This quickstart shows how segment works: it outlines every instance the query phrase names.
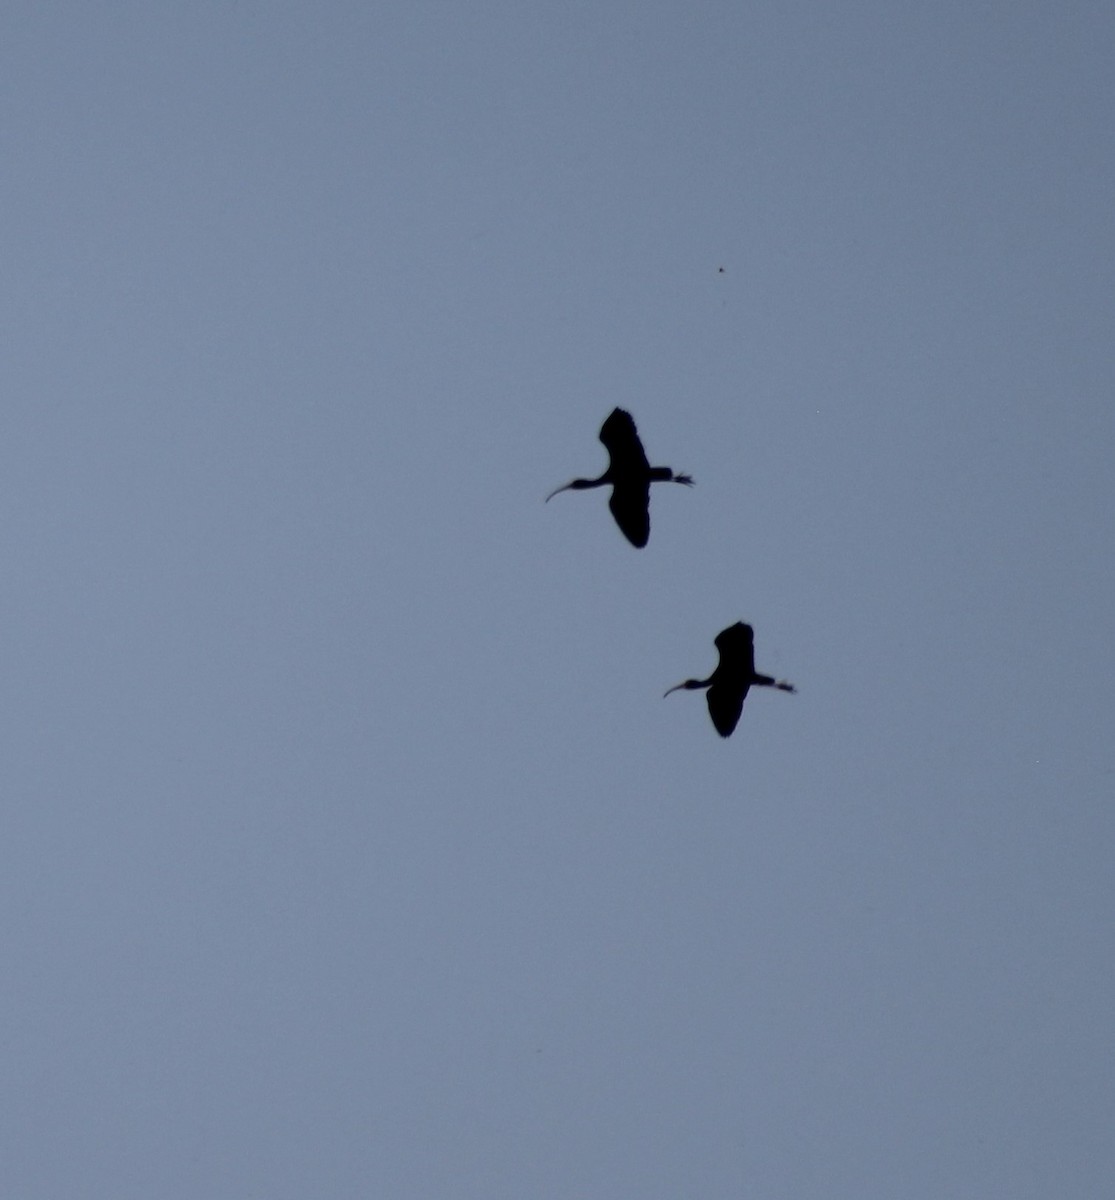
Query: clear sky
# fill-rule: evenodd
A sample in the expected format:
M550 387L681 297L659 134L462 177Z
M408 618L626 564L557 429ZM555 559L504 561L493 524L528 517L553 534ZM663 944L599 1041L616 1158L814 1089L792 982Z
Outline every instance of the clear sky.
M347 3L12 3L0 19L0 561L0 1194L20 1200L300 1200L304 1198L900 1200L1106 1198L1115 1174L1115 566L1115 9L1108 3ZM596 432L614 405L633 413L652 461L693 473L697 488L655 487L650 546L634 551L613 525L603 491L543 496L606 465ZM732 739L717 737L700 694L662 692L715 666L714 635L739 619L755 626L758 669L795 681L800 693L753 692Z

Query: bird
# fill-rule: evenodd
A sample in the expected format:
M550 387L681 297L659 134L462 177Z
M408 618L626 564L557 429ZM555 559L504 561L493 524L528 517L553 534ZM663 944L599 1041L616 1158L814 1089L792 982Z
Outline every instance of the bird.
M745 623L738 622L719 633L714 641L720 656L718 666L709 678L704 680L689 679L669 689L664 697L680 689L691 690L707 688L707 701L711 720L721 737L727 738L736 728L748 690L752 685L767 686L792 693L797 689L790 683L757 673L754 668L753 628Z
M581 490L608 485L613 487L609 507L621 531L635 548L645 548L649 537L649 489L652 482L667 480L692 487L694 482L690 475L674 473L670 467L650 467L630 413L616 407L601 426L599 438L609 453L609 468L596 480L578 478L550 493L546 501L564 490Z

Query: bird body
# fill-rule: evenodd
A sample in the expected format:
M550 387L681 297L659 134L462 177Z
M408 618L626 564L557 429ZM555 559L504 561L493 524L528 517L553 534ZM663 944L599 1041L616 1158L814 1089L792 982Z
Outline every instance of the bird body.
M744 701L751 686L768 686L791 693L796 691L793 685L755 672L754 665L753 628L746 624L738 622L717 634L714 642L719 652L720 660L716 669L707 680L689 679L668 690L667 695L679 689L692 690L707 688L707 703L711 719L718 733L726 739L734 730L740 717Z
M563 490L581 490L608 485L612 487L609 507L620 529L631 544L638 548L645 547L650 536L649 504L650 484L657 481L672 481L692 487L693 479L687 475L674 473L670 467L650 467L631 414L616 407L601 426L599 437L609 454L609 467L597 480L575 479L547 496L547 501Z

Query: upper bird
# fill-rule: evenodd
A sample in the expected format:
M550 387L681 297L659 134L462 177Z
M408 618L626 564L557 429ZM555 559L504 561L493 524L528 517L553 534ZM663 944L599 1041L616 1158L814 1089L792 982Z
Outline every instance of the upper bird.
M720 735L726 738L733 732L738 722L748 690L753 685L769 686L792 693L797 690L792 684L756 673L754 667L753 628L746 624L739 622L717 634L715 642L720 655L719 665L707 680L689 679L668 690L665 695L680 689L690 690L708 688L707 701L712 722Z
M616 407L601 426L599 437L610 456L608 468L599 478L592 480L578 478L552 492L546 500L565 490L580 490L608 485L613 486L609 507L623 534L637 548L645 547L649 537L649 486L653 481L672 481L692 487L694 482L690 476L673 472L669 467L650 467L631 415L624 410Z

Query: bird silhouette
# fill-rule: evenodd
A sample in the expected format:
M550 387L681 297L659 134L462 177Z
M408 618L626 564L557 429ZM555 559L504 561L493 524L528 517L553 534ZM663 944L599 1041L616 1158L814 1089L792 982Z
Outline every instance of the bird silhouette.
M650 525L649 512L649 497L650 483L658 481L672 481L692 487L694 482L689 475L674 473L669 467L650 467L632 417L624 410L616 407L601 426L599 438L608 451L610 461L606 472L595 480L578 478L552 492L546 500L565 490L581 490L608 485L613 486L609 506L621 531L636 548L643 548L648 542Z
M689 679L668 690L664 697L679 689L691 690L708 688L707 700L710 716L718 733L726 738L733 732L741 715L743 704L751 685L768 686L792 693L797 691L793 684L754 672L753 628L739 621L717 635L715 641L720 657L719 665L707 680Z

